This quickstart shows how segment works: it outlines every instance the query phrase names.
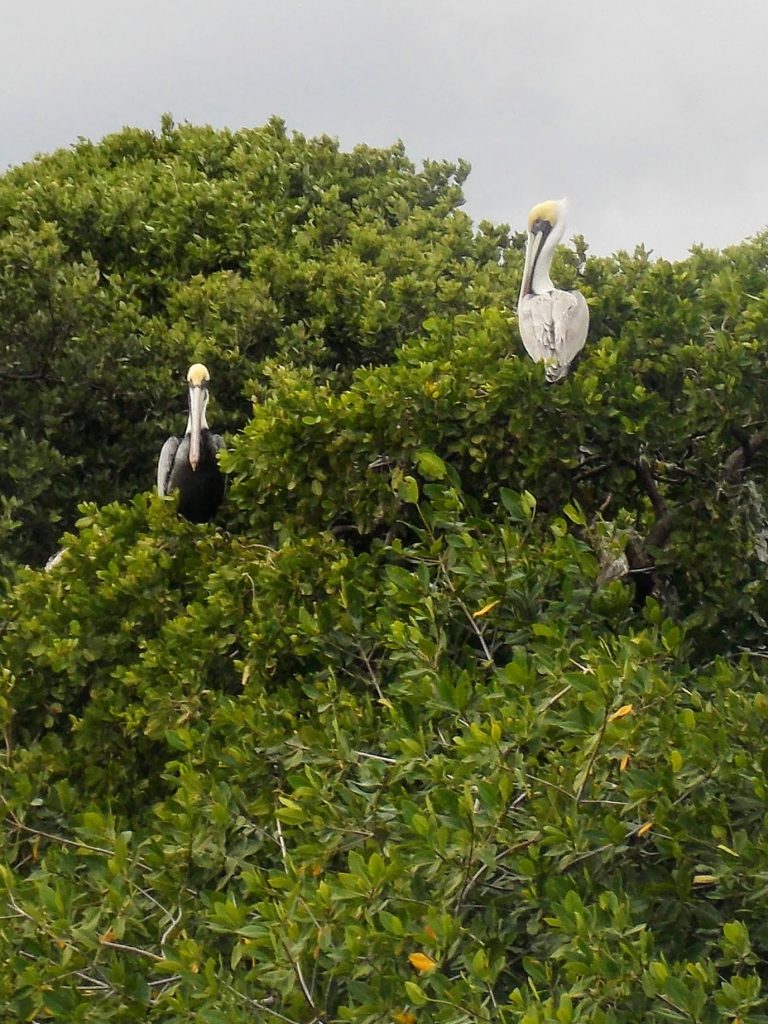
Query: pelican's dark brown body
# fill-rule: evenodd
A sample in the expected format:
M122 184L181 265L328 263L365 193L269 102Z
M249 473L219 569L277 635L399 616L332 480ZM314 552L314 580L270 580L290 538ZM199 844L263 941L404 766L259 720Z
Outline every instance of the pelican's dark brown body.
M224 496L226 480L217 462L217 453L225 446L222 437L211 432L206 422L205 411L208 400L207 384L209 377L207 369L201 364L194 364L188 372L189 394L189 418L184 438L171 437L167 439L162 449L158 465L157 482L158 493L164 496L178 490L178 513L192 522L199 523L210 521L216 513Z
M224 445L221 436L212 434L210 430L203 430L201 434L200 455L197 467L194 471L189 461L189 439L186 435L178 444L175 454L166 493L179 491L178 510L180 515L192 522L199 523L210 521L215 515L223 499L225 491L225 477L218 465L216 454Z

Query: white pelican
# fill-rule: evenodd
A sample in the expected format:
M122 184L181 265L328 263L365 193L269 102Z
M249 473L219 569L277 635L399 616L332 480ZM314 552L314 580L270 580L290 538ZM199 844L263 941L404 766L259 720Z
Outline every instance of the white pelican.
M563 235L565 226L566 199L542 202L533 207L528 216L528 237L522 283L518 305L518 328L525 348L534 362L546 362L546 380L552 383L565 377L572 361L585 344L589 322L589 310L584 297L578 292L570 292L556 289L549 276L551 261L556 247Z
M184 438L169 437L162 448L158 464L157 491L163 497L175 490L179 491L178 513L193 522L202 523L212 519L222 501L225 489L225 477L218 465L216 454L225 446L222 436L211 433L206 420L209 373L204 364L196 363L189 368L187 377L189 388L189 416Z

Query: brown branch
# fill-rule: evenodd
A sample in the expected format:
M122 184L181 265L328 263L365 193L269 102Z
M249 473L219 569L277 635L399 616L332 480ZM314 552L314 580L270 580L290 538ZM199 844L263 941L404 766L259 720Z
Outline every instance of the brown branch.
M648 597L658 594L658 580L656 576L656 561L649 549L663 549L672 532L672 517L668 507L658 488L656 481L646 461L642 458L635 464L635 470L638 481L649 498L656 518L645 541L629 540L626 546L625 552L635 587L637 604L641 604Z
M656 573L656 559L654 554L665 547L673 531L673 516L658 486L659 480L665 478L653 473L646 459L642 457L634 465L636 479L649 500L654 514L654 520L646 538L637 537L628 541L625 547L625 553L636 592L636 605L641 605L648 596L660 596L662 588ZM768 444L768 426L749 435L746 430L732 430L741 443L724 461L719 479L715 477L718 493L722 493L722 487L727 484L737 484L756 453ZM696 480L695 474L678 467L678 471ZM690 440L696 440L710 432L706 430L705 434L694 435ZM584 476L593 475L590 468ZM677 481L666 479L671 484ZM599 465L596 470L605 468Z
M573 478L575 482L581 482L601 474L612 465L607 462L602 462L596 465L576 471Z
M671 515L666 503L661 495L648 465L644 459L640 459L635 467L637 478L650 499L656 518L655 522L647 539L645 546L663 547L668 539L671 532Z
M744 438L742 445L731 453L724 464L724 482L731 484L736 483L756 452L768 442L768 427Z
M63 382L60 377L55 376L46 371L39 372L35 371L24 372L0 371L0 380L12 382L27 382L44 381L55 384L62 384Z

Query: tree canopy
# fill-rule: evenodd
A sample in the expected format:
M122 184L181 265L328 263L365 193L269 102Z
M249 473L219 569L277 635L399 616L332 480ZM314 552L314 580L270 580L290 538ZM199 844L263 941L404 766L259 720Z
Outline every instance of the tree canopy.
M566 381L551 387L521 349L514 316L524 239L504 226L474 225L460 209L466 164L410 164L401 146L341 152L334 140L289 135L280 121L234 134L164 122L159 134L132 130L40 158L0 178L0 330L4 345L0 540L7 570L0 606L0 713L3 718L0 1006L20 1020L237 1023L243 1020L420 1024L768 1020L766 991L766 677L768 236L671 264L644 251L592 258L580 237L556 256L553 280L584 292L592 313L588 345ZM216 524L190 525L150 490L160 444L181 426L185 367L199 358L211 369L212 423L227 435L230 488ZM64 527L64 555L49 572L39 570Z

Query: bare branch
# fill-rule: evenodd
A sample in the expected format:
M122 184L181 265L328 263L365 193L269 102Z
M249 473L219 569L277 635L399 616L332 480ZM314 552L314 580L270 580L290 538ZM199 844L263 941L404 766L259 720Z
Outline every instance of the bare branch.
M372 684L380 700L383 696L382 691L380 687L375 673L370 660L361 642L358 642L358 648L360 656L364 663Z
M741 446L731 453L724 464L724 482L731 484L736 483L756 452L762 448L768 441L768 427L764 429L746 437Z
M160 945L161 947L165 945L169 936L179 923L182 917L182 908L179 907L177 914L173 916L169 924L163 933L160 939Z
M354 754L361 758L373 760L392 765L397 764L397 760L393 758L358 750L353 750Z
M13 829L48 839L61 844L84 849L101 855L114 856L114 851L104 848L92 846L84 842L71 840L63 837L27 826L11 815L6 821Z
M655 516L655 521L645 541L630 541L626 544L625 553L636 590L636 598L641 604L644 599L657 593L658 583L655 572L656 568L655 558L649 552L650 548L662 549L672 533L672 516L646 460L641 458L634 466L637 478L650 500Z
M103 946L116 949L121 951L128 952L143 956L156 961L162 961L164 957L143 948L109 940L101 939L100 941Z
M286 942L281 937L280 942L292 967L300 986L305 999L312 1010L316 1009L312 995L307 985L298 959L294 959Z
M464 602L456 595L457 602L464 613L479 641L484 653L486 661L493 666L494 663L493 656L487 645L482 631L479 627L474 617ZM456 593L455 589L451 585L451 589Z
M656 517L656 521L646 541L646 547L651 546L660 548L664 546L670 535L672 526L671 517L668 507L659 490L650 468L644 459L640 459L635 467L637 477L650 499Z
M287 851L283 835L280 819L276 817L275 819L276 823L276 829L281 855L284 865L287 865Z

